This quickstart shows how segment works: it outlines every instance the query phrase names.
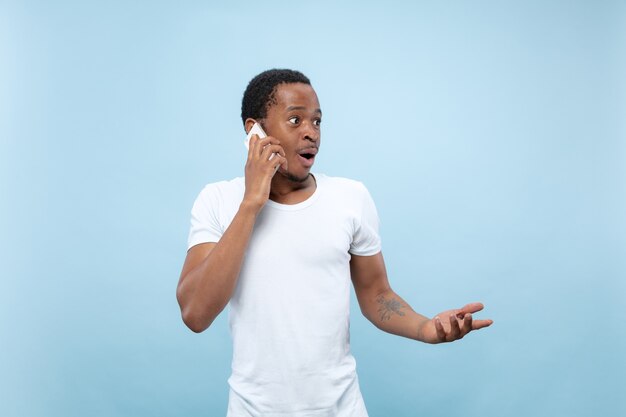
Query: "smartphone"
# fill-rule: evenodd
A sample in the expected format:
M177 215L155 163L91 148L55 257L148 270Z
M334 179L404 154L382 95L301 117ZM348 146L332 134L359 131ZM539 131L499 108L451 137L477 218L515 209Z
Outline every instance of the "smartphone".
M254 134L258 135L259 139L265 138L267 136L266 134L258 122L255 122L254 124L248 133L244 142L246 149L249 149L249 142L251 138ZM270 155L269 160L270 160L274 157L275 153L274 153Z
M258 135L259 139L265 138L267 136L266 134L258 122L255 122L254 124L248 133L244 143L246 149L249 149L249 142L251 138L254 134Z

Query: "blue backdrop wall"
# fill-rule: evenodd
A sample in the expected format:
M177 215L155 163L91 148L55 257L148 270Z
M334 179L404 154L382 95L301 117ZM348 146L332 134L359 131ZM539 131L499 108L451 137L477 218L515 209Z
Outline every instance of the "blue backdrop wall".
M383 245L392 287L419 311L428 315L480 299L494 326L454 344L431 346L381 333L364 319L353 302L352 343L365 399L371 416L617 416L626 414L626 123L626 4L622 1L277 2L9 1L0 5L0 416L225 416L231 348L225 315L200 336L182 326L174 292L184 257L191 204L205 183L242 175L245 152L239 111L242 92L251 77L271 67L297 68L311 77L324 111L322 146L315 171L363 180L375 199L381 217Z

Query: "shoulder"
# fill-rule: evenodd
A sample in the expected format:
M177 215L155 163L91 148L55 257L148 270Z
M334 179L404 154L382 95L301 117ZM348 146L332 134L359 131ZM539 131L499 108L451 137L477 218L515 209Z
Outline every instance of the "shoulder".
M207 184L202 189L196 199L193 206L193 211L196 212L220 210L232 210L233 207L237 207L240 202L245 191L245 182L243 178L237 178L227 181L221 181Z
M322 174L316 174L315 176L321 187L330 192L339 196L344 196L351 199L357 197L362 198L363 196L370 195L365 185L360 181L343 177L335 177Z
M215 199L213 198L227 199L237 197L245 190L245 182L243 177L238 177L233 179L206 184L199 194L199 198L208 198Z

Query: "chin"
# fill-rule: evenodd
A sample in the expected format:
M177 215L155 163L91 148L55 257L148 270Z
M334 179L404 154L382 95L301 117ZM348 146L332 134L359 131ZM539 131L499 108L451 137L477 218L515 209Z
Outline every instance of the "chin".
M310 174L308 171L305 173L301 175L297 175L293 173L286 171L288 172L281 172L279 171L284 177L290 181L294 182L299 183L305 182L308 178Z

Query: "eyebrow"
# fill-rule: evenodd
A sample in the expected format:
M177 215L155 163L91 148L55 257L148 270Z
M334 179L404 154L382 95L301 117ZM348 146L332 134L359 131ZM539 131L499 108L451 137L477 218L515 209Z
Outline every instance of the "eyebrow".
M287 112L295 110L306 110L306 107L304 106L289 106L286 110ZM322 114L322 112L320 108L318 108L314 111L320 114Z

